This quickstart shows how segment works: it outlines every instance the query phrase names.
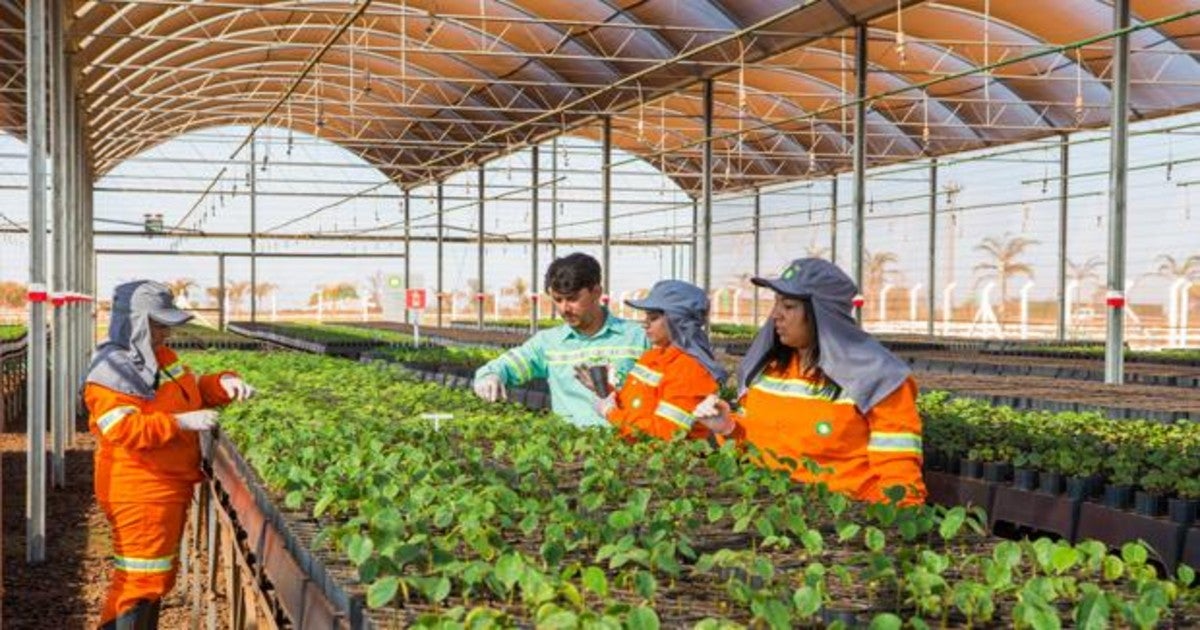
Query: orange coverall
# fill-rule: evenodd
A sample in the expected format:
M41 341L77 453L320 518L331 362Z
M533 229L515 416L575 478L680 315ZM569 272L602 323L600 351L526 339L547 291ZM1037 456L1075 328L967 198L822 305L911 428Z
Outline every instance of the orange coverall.
M198 433L179 429L174 414L227 404L230 400L218 381L226 372L197 377L169 348L159 347L154 350L159 367L159 383L154 399L149 401L88 382L84 390L91 432L98 437L94 474L96 497L113 531L114 570L99 624L105 625L141 600L160 600L173 588L177 570L179 545L194 484L203 478Z
M699 361L675 345L664 348L651 348L640 356L617 395L616 406L607 415L608 421L615 426L622 437L632 439L640 432L669 441L678 430L686 430L690 438L701 439L707 437L708 431L703 425L695 424L691 411L708 396L718 391L718 385L711 374Z
M844 393L837 394L835 386L820 372L801 374L798 359L794 357L786 367L768 366L753 382L741 401L741 410L731 416L737 425L730 437L753 444L763 452L764 465L779 468L786 467L780 459L793 459L792 478L801 482L824 482L830 489L863 501L886 502L885 489L897 485L904 487L907 493L901 504L909 505L924 503L926 492L922 475L921 421L916 408L917 385L911 377L864 415ZM802 464L805 458L830 471L816 477Z

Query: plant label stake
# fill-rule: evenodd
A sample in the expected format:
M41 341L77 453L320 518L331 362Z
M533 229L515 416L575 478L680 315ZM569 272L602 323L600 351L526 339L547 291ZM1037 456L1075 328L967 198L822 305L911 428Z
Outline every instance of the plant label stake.
M425 420L432 420L433 422L435 431L440 433L440 420L452 420L454 416L450 413L423 413L420 417Z

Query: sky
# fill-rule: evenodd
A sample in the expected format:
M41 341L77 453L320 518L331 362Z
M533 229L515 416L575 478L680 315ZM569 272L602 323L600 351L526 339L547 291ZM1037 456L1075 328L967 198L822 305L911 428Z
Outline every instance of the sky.
M1019 235L1036 240L1025 259L1034 267L1033 299L1052 298L1058 246L1057 139L996 149L1005 154L979 160L979 153L943 159L939 174L938 291L953 277L955 301L969 300L979 275L973 268L985 258L976 248L983 238ZM230 158L246 129L226 127L193 132L147 150L113 169L96 184L97 229L139 231L145 213L161 213L166 224L217 232L247 232L250 227L246 153ZM260 133L256 165L258 230L300 233L360 232L401 236L403 207L399 190L368 164L343 149L304 134L274 128ZM1200 202L1200 113L1133 124L1130 155L1127 273L1133 302L1165 302L1167 280L1150 276L1159 255L1200 255L1200 216L1193 216L1191 205ZM920 162L873 170L867 182L868 209L865 243L868 251L896 253L892 283L904 288L925 280L928 253L928 164ZM321 243L261 240L260 252L328 252L330 259L261 259L258 281L277 284L279 309L304 306L318 285L347 281L365 290L370 275L403 273L403 243ZM541 150L541 238L548 238L552 212L562 236L594 237L600 232L599 151L588 139L564 138L554 153L547 142ZM692 237L690 200L649 163L615 152L613 237ZM762 191L762 271L768 272L797 257L828 248L831 180L827 177ZM1071 151L1068 260L1106 259L1108 141L1104 131L1073 134ZM527 237L531 227L528 150L497 160L486 168L487 195L501 198L485 202L485 231ZM752 199L743 195L715 200L713 286L734 285L753 269ZM104 256L99 261L100 293L106 295L121 281L145 277L163 280L192 277L202 288L216 285L217 263L212 256ZM612 295L643 288L664 277L689 277L690 254L685 247L614 248L610 284ZM24 225L28 222L24 145L0 133L0 226ZM473 235L477 225L476 171L451 177L445 185L447 235ZM99 248L246 252L249 241L138 236L98 238ZM529 247L517 244L488 246L484 282L489 291L530 277ZM446 245L445 288L466 291L478 273L475 244ZM26 235L0 234L0 280L26 280L28 271L28 240ZM849 265L851 179L839 176L838 263ZM412 253L414 284L434 289L436 276L435 245L414 242ZM412 190L413 235L434 235L433 189ZM248 261L231 257L226 273L230 281L250 279ZM549 245L540 251L539 275L550 261ZM379 254L379 258L338 259L340 253ZM578 249L599 256L596 246L559 249L559 254ZM550 171L556 165L559 175L552 193ZM948 197L944 188L952 185L960 191ZM200 194L215 179L211 195Z

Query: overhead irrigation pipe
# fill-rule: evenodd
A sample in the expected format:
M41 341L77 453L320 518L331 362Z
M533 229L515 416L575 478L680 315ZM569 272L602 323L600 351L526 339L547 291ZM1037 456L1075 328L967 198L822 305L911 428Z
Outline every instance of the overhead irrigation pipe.
M285 91L259 120L252 125L250 130L233 151L228 159L233 160L253 137L256 133L295 92L311 71L318 64L325 54L354 22L364 13L373 0L360 0L356 8L342 21L319 49L312 55L296 78ZM179 227L201 203L207 194L206 192L190 211L182 217L175 227ZM226 170L222 169L209 186L210 190L219 180Z

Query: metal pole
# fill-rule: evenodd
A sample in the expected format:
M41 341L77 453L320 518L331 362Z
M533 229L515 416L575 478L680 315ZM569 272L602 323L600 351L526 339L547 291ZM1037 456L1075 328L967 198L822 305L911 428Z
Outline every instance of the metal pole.
M1058 245L1058 266L1057 273L1058 301L1056 335L1058 341L1065 341L1067 332L1069 315L1066 311L1067 295L1066 280L1067 268L1066 263L1067 257L1068 237L1069 183L1068 179L1069 169L1069 134L1062 134L1059 149L1059 190Z
M534 145L531 149L531 190L532 194L531 213L531 267L530 290L531 325L530 333L534 334L538 331L539 309L539 246L539 171L540 167L538 146ZM525 296L518 296L520 300Z
M759 189L755 189L753 200L753 273L755 277L761 276L761 235L762 231L761 220L761 194ZM759 290L758 285L753 285L753 321L756 325L760 323Z
M436 190L436 206L437 214L436 237L436 281L437 303L437 327L443 327L443 305L444 297L443 293L444 271L444 204L443 183L438 180Z
M481 331L484 326L486 296L485 269L485 248L484 244L485 224L485 188L486 182L484 166L480 165L478 169L478 231L477 260L478 292L475 297L478 308L477 317L477 326Z
M225 255L218 255L218 291L217 295L218 305L219 329L226 330L225 287Z
M52 96L50 117L53 222L52 227L52 255L51 296L60 295L66 290L68 251L67 201L65 197L65 176L67 157L67 119L66 64L62 26L63 12L60 2L52 2L48 7L48 47L50 66L50 89ZM52 437L50 478L52 487L61 489L65 484L65 432L68 350L67 315L62 298L52 299L52 347L51 394L49 406L49 419Z
M928 244L927 297L927 334L932 337L935 333L936 282L937 232L938 159L931 157L929 167L929 201Z
M405 189L403 193L404 213L404 250L405 254L404 267L404 284L405 290L411 288L411 212L410 210L411 194L409 190Z
M697 284L699 280L698 270L699 230L699 201L693 198L692 203L692 237L690 263L690 280L693 284Z
M47 127L46 76L46 0L28 0L25 11L27 130L29 180L30 234L30 309L28 337L27 375L28 381L27 425L28 447L27 453L26 558L28 563L42 563L45 559L45 482L46 470L45 453L47 368L46 343L46 202L45 198L46 170L44 141Z
M707 295L712 289L712 184L713 160L712 145L714 110L713 105L713 83L712 79L705 79L703 86L703 129L704 139L702 151L702 171L701 175L703 251L702 287Z
M610 295L612 286L611 279L612 275L611 262L611 215L612 125L611 117L605 115L602 120L602 145L601 149L602 163L601 193L602 203L602 233L601 238L602 260L603 294L606 298Z
M257 322L257 261L256 257L257 249L257 215L256 184L257 180L256 171L256 135L251 133L250 146L249 187L250 222L250 322Z
M551 224L550 257L551 261L557 259L557 251L558 183L558 138L554 137L551 141L551 178L550 183L551 189ZM552 318L557 316L557 306L553 299L550 300Z
M851 275L860 292L864 290L863 283L863 267L865 208L866 131L865 127L866 109L866 94L867 50L868 44L866 24L858 24L855 28L855 63L856 101L854 115L853 166L853 217L851 267ZM854 309L856 320L862 323L862 307Z
M1127 31L1130 21L1129 0L1114 0L1114 29L1122 32L1116 38L1112 71L1112 106L1110 144L1109 215L1108 253L1107 334L1105 356L1105 383L1121 384L1124 380L1123 339L1126 236L1126 190L1128 151L1129 36Z
M830 261L836 265L838 251L837 247L838 225L838 208L839 180L837 175L831 176L831 195L830 202L831 206L830 221Z

